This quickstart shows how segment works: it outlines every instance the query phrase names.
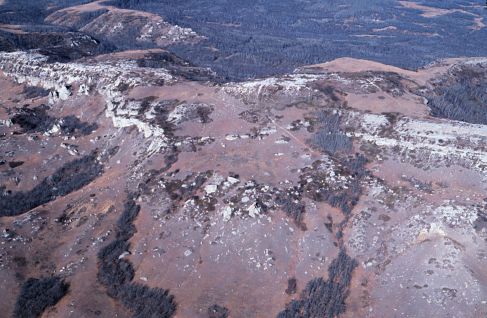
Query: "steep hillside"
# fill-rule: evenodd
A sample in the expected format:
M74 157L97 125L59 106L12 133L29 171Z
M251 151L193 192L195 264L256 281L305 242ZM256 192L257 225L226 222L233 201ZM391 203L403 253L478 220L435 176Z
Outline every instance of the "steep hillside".
M158 47L165 46L178 42L194 42L201 38L189 28L182 28L165 22L160 16L142 11L124 9L120 9L109 5L105 5L105 1L96 1L83 5L71 7L57 11L46 17L45 22L49 24L68 27L91 35L109 42L121 49L131 49L141 47Z
M291 74L252 81L217 84L207 77L204 81L188 81L186 66L166 61L164 68L152 68L142 65L155 51L110 54L74 63L50 63L40 54L4 53L0 56L2 97L1 158L2 198L1 281L13 291L0 300L3 312L13 312L20 293L32 293L27 278L55 277L67 284L67 291L42 307L43 317L214 317L390 317L399 312L417 315L478 317L487 314L484 261L486 245L485 206L487 159L487 126L469 122L467 112L483 107L467 101L460 117L444 119L430 104L450 85L474 85L461 80L465 73L485 74L485 59L447 60L414 73L378 63L348 59L304 67ZM43 289L48 282L40 281L33 285Z
M466 0L431 1L363 0L306 1L168 0L0 0L0 317L27 318L224 318L487 317L487 30L484 3Z

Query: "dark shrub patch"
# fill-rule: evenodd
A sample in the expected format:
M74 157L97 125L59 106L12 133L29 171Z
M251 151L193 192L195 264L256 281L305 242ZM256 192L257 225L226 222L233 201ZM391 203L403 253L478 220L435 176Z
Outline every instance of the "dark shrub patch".
M134 283L123 286L118 295L124 305L134 313L133 318L167 318L172 317L176 309L176 305L173 300L173 296L168 293L170 291L159 288L152 288Z
M319 130L313 137L313 143L321 150L333 154L339 151L344 151L349 152L352 148L352 142L350 138L344 134L339 132L332 132L324 130Z
M48 57L48 62L67 62L87 56L104 53L114 49L109 43L102 43L84 33L78 32L70 32L64 28L41 25L31 25L31 20L23 26L23 32L9 32L4 30L0 30L0 51L9 51L32 50L37 49L39 53ZM0 10L0 21L2 18L2 14L9 10ZM15 16L17 14L10 11L10 14ZM24 5L33 7L32 3Z
M166 68L172 75L179 76L192 81L217 81L218 79L209 69L205 68L195 67L188 62L169 52L160 52L156 53L152 53L148 54L141 59L136 60L139 67L160 68Z
M208 318L227 318L229 313L227 308L214 304L208 308Z
M278 318L319 318L323 317L330 318L336 317L346 311L345 301L349 293L349 287L351 280L353 271L357 265L356 260L349 257L343 249L341 249L339 255L331 264L328 269L329 277L326 281L322 278L316 278L310 281L301 294L299 300L294 300L286 306L285 310L278 314Z
M473 226L475 230L479 232L485 229L487 229L487 209L484 210L486 211L479 211L477 214L477 219L474 221Z
M128 242L120 240L116 240L104 247L98 254L99 268L97 276L99 281L108 288L108 293L113 297L117 298L123 286L128 283L133 279L135 273L132 265L126 260L119 257L125 252L129 250L130 246Z
M13 193L5 193L5 190L0 196L0 216L12 216L24 213L43 204L47 203L53 200L57 197L66 195L83 187L91 182L103 172L103 165L95 159L97 154L93 153L78 159L67 163L57 170L50 176L46 178L42 181L30 191L21 191ZM6 188L0 186L0 190Z
M295 277L288 279L288 286L285 292L289 295L295 294L297 289L297 281Z
M133 222L137 216L140 210L140 206L136 205L134 200L130 200L125 203L124 211L117 222L117 238L120 240L127 240L132 237L136 230Z
M461 121L476 124L487 124L487 83L475 84L469 81L464 81L450 86L442 87L436 90L437 96L430 98L428 104L431 110L431 115L437 117Z
M55 119L47 114L49 107L45 105L42 105L32 109L26 108L20 109L18 113L14 115L11 119L12 123L18 125L22 128L24 132L30 133L37 132L45 132L52 128L53 124L55 123Z
M325 201L332 206L340 209L345 215L349 214L357 203L362 193L361 181L367 174L365 167L367 160L363 155L357 155L352 157L347 157L340 160L341 175L347 176L351 177L347 187L335 188L326 181L327 174L319 171L320 161L315 162L310 169L305 169L305 174L301 176L301 182L304 186L304 193L311 199L315 201L321 202ZM312 178L313 182L306 182L307 178Z
M66 135L72 135L77 136L88 135L98 128L98 125L95 123L90 124L85 122L80 121L76 116L71 115L62 118L59 122L62 133Z
M135 203L135 195L130 194L128 199L124 206L124 210L117 223L116 232L117 239L100 250L98 254L98 273L97 275L99 282L107 288L107 293L112 297L119 300L128 308L132 311L134 318L171 318L177 308L172 295L168 291L160 288L152 288L132 282L135 274L135 270L130 262L124 258L124 253L128 253L131 244L127 241L134 235L136 229L133 223L140 210L140 206Z
M435 87L433 91L426 95L432 116L467 122L475 124L487 124L487 75L485 71L485 65L473 65L461 65L453 67L448 73L438 81L432 83Z
M297 202L291 197L285 196L279 196L276 200L276 202L286 214L294 220L296 225L300 227L302 230L306 230L306 226L303 221L304 217L305 210L305 206L302 202Z
M14 169L15 168L20 166L24 164L24 162L22 161L12 161L8 163L10 168Z
M98 128L96 123L90 124L81 121L76 117L72 115L58 119L47 114L49 107L45 105L42 105L31 109L25 107L19 110L11 119L12 123L20 126L24 133L36 133L34 132L44 133L50 130L58 122L62 134L72 136L88 135Z
M24 94L26 98L28 98L33 99L31 98L45 97L49 95L49 91L43 88L34 86L25 86L22 93Z
M312 139L312 144L319 149L332 155L338 152L349 152L352 148L352 140L345 133L341 131L340 125L341 119L338 114L334 114L327 112L320 112L318 115L318 121L320 125L320 129L315 133Z
M50 277L48 278L39 278L41 279L30 278L23 284L15 306L14 313L14 318L35 318L40 316L47 307L54 306L67 292L69 288L69 284L65 283L60 277Z

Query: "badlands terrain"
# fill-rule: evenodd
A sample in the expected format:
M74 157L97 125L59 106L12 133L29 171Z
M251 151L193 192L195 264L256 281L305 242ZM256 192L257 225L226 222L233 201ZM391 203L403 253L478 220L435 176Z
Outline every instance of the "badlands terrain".
M444 50L429 54L430 46L417 54L430 57L420 66L413 57L402 65L396 55L340 57L303 50L305 56L297 57L292 50L269 55L277 60L266 59L249 44L248 65L233 63L243 51L229 52L228 45L204 32L214 32L214 20L204 28L173 15L171 20L158 12L165 6L144 1L58 1L33 3L5 1L0 5L0 165L0 317L138 317L239 317L373 317L485 317L487 313L487 62L485 43L468 44L460 54L448 42ZM485 38L484 12L473 4L442 8L419 2L395 1L375 18L398 11L424 21L462 16L466 40ZM360 28L368 12L384 2L374 1L370 8L357 10L349 28ZM397 26L381 26L373 32L410 32ZM432 28L444 42L450 30ZM222 28L236 28L237 21L224 21ZM346 12L341 5L334 18L338 22ZM267 36L270 47L280 37L275 34ZM211 62L208 51L221 53ZM202 5L191 13L209 10ZM359 4L349 1L351 10Z

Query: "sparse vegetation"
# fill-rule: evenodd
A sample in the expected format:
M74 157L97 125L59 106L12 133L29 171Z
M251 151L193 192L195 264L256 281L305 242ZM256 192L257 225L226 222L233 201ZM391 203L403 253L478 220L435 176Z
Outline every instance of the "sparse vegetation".
M303 192L306 196L315 201L322 202L324 201L335 207L339 208L345 215L349 215L353 208L357 204L362 192L362 180L367 174L365 167L367 160L362 154L348 157L336 159L340 166L340 175L348 178L346 187L340 186L336 187L334 184L327 181L328 176L326 172L321 172L319 168L321 161L314 162L312 166L304 169L304 173L301 177L303 186ZM313 181L307 182L308 178Z
M475 288L485 253L482 249L487 228L487 208L481 206L487 137L482 127L452 121L487 124L487 64L478 59L411 72L339 72L349 68L395 70L365 61L342 61L273 78L263 76L292 71L295 67L344 56L359 57L414 68L442 56L482 54L486 42L485 13L463 0L431 5L464 10L426 12L404 8L387 0L361 0L201 1L120 0L98 1L87 7L56 12L55 21L44 18L64 6L91 0L7 0L0 7L0 51L30 50L50 56L48 61L34 53L3 54L0 141L4 149L0 158L0 268L6 269L5 284L22 283L13 318L63 315L66 310L80 316L128 316L136 318L169 318L180 315L214 318L269 316L271 312L279 318L332 318L372 311L378 317L399 312L413 316L417 313L455 315L465 309L460 296L476 301L485 297L485 289ZM156 13L172 24L193 28L201 36L190 45L170 36L191 32L170 26L154 15L109 7L111 20L97 19L108 10L96 10L107 4ZM102 53L104 46L125 51L62 65L58 63ZM115 145L120 154L108 161L96 150ZM414 244L437 235L443 229L459 242L445 236L437 243ZM177 295L191 293L177 302L167 287L179 285ZM67 276L75 291L89 291L64 298L70 287L62 278ZM27 279L34 273L58 273L63 276ZM428 98L432 117L426 115L420 97ZM51 91L26 84L52 87L49 106L41 104ZM481 313L485 306L471 306L471 317ZM124 189L137 192L116 203ZM393 296L393 307L376 305ZM461 281L443 274L457 270ZM64 28L41 25L49 22L68 25ZM138 50L170 43L164 49ZM203 67L211 67L221 75L217 78ZM388 291L399 285L406 287L394 294ZM417 264L406 264L411 255L416 256ZM441 243L442 253L430 253ZM6 27L3 22L14 22L20 26ZM356 255L365 269L358 271ZM76 117L85 103L84 117ZM413 7L426 1L406 2ZM93 29L83 27L96 19ZM260 80L235 83L250 77ZM160 274L148 269L159 266ZM426 304L412 309L411 303Z

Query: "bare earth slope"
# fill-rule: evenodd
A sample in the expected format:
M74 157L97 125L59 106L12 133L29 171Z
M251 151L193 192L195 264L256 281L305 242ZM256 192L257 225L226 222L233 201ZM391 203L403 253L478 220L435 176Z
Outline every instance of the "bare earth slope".
M19 294L26 279L57 276L69 284L69 290L40 312L42 317L372 317L484 317L487 313L487 245L487 120L481 115L485 93L476 90L486 76L487 59L450 59L415 72L368 61L345 59L301 68L292 74L237 83L214 84L209 74L204 81L187 81L188 74L207 72L181 64L158 68L143 67L139 59L154 52L137 51L84 59L76 63L50 63L39 53L0 53L0 231L0 289L11 291L0 296L0 312L19 314ZM447 95L460 84L467 95L452 101Z
M133 47L139 45L152 46L150 45L165 46L177 42L193 42L202 38L188 28L183 28L167 23L158 15L136 10L121 9L113 6L107 5L105 1L96 1L82 5L69 7L55 12L46 17L45 22L49 24L74 28L87 34L91 34L99 38L118 44L126 42L125 46Z

